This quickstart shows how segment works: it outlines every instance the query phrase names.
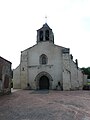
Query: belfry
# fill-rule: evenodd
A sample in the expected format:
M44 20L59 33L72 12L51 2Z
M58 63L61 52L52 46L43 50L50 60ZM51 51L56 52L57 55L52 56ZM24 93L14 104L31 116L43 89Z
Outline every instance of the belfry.
M52 30L48 25L49 24L45 23L42 28L41 27L38 31L37 29L37 43L40 42L46 42L47 41L55 43L54 42L54 36Z

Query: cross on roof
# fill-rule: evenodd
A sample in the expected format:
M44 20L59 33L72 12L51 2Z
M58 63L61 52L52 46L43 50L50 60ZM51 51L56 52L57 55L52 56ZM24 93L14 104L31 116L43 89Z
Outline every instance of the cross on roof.
M45 23L47 23L47 16L45 16Z

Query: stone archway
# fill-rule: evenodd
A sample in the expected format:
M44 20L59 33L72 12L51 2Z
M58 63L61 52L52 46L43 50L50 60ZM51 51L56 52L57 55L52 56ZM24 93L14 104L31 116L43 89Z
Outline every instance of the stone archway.
M50 74L44 71L42 72L41 72L36 76L35 81L36 89L52 89L52 82L53 80ZM43 85L43 83L44 83L44 84Z

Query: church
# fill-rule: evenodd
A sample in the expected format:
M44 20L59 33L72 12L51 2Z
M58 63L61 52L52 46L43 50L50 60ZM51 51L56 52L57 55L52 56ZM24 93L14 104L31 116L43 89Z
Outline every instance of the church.
M54 90L78 90L83 88L83 82L85 78L85 77L82 72L78 66L78 62L77 58L75 62L73 61L73 57L70 53L70 49L65 47L59 46L54 44L54 35L52 30L46 22L41 28L37 30L37 43L33 46L21 52L20 64L17 68L13 70L13 87L16 88L27 89L25 88L30 87L30 89L37 90L45 89Z

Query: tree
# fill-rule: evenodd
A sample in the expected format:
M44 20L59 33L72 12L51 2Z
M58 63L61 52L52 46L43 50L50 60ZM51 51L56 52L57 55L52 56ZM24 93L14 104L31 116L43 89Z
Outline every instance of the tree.
M84 74L88 76L87 78L90 79L90 67L85 68L84 66L82 69L81 67L81 69L83 73Z

